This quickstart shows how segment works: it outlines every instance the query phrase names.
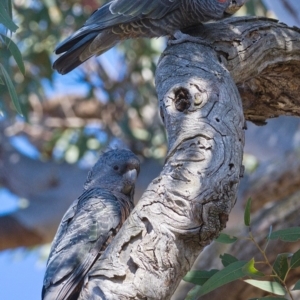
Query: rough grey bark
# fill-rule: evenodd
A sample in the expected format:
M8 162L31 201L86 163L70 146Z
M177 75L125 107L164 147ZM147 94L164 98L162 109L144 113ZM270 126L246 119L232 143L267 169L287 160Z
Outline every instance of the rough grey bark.
M234 80L243 96L245 118L262 124L269 117L284 114L299 114L298 98L299 80L297 65L300 57L299 40L300 35L298 31L271 20L252 18L243 18L203 26L198 34L211 43L211 47L201 44L185 43L170 47L164 52L158 65L156 76L156 83L162 116L168 133L169 150L165 166L159 177L152 182L129 218L90 274L82 295L93 294L94 299L123 299L169 299L181 279L190 268L200 251L225 227L228 215L235 202L238 183L242 174L243 130L244 122L241 104ZM289 83L289 87L283 88L282 81Z
M260 167L248 183L248 187L244 191L242 196L245 201L250 197L253 199L252 204L252 212L255 212L263 207L265 204L281 200L291 195L299 190L300 184L300 162L299 151L295 151L290 153L280 160L276 160L268 164L268 167L264 166Z
M185 43L171 48L164 53L158 65L156 76L156 83L161 111L168 134L169 148L165 166L159 177L152 182L116 238L110 245L110 251L105 252L89 276L89 280L82 295L82 299L87 299L87 295L98 295L100 299L102 293L109 299L123 299L131 297L135 299L169 299L184 275L191 267L201 250L225 227L228 216L236 200L237 188L242 171L242 158L244 138L244 121L240 97L230 74L218 60L211 48L197 44Z
M236 83L242 98L245 118L259 124L264 124L266 119L276 117L280 115L289 115L300 116L300 100L298 96L300 91L300 64L299 60L300 56L299 47L300 47L299 36L300 29L295 27L291 28L286 25L270 19L249 17L247 18L239 18L229 19L221 23L215 23L205 27L201 32L201 36L212 42L212 45L218 56L230 73Z

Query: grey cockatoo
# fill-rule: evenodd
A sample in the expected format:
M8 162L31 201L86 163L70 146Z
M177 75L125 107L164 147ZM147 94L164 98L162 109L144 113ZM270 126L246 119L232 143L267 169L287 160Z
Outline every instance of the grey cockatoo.
M102 155L90 172L84 186L84 190L81 196L75 200L64 216L60 224L52 245L43 284L42 297L43 300L64 300L77 299L79 293L85 276L122 225L125 220L129 215L134 205L133 198L135 183L139 170L140 163L138 159L130 150L110 150Z
M238 10L247 0L114 0L104 5L94 12L82 27L71 36L56 47L55 54L65 53L55 61L53 68L62 74L66 74L91 57L95 55L100 55L122 40L141 37L149 37L149 38L172 35L177 31L211 20L219 20L230 16Z

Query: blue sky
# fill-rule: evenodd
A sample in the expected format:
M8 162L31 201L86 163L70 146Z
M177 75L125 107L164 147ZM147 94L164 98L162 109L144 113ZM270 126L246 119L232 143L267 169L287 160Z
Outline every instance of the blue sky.
M14 250L0 251L0 299L11 300L31 300L40 299L43 278L45 270L46 260L42 255L43 248L39 247L32 250L21 248ZM0 189L0 197L1 201L0 216L11 213L19 208L19 199L15 196L5 189Z
M1 299L10 300L30 300L41 299L41 291L43 278L45 270L45 265L46 261L41 261L40 256L40 248L33 250L22 249L2 251L0 255L0 287Z

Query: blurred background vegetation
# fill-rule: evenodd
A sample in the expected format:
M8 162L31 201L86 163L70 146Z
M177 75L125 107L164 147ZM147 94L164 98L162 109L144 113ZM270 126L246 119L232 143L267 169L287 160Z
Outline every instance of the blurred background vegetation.
M25 67L25 76L21 72L7 47L1 47L1 63L7 71L14 84L24 118L17 116L6 86L0 84L1 110L10 126L9 133L15 135L23 135L37 148L43 159L52 159L65 160L70 163L75 163L89 152L103 149L115 139L121 139L135 152L145 157L164 158L166 151L165 134L157 112L157 101L154 86L155 65L166 44L166 38L148 40L144 39L125 41L99 58L93 58L69 75L61 76L54 71L51 66L56 57L53 51L57 44L80 27L94 10L104 3L104 1L88 0L75 1L71 0L58 1L52 0L14 0L13 5L13 19L20 28L11 36L21 51ZM263 15L267 12L261 1L249 1L241 13Z
M121 43L100 57L91 59L67 75L60 75L51 68L52 64L57 57L54 53L55 46L61 41L82 26L91 13L106 1L98 0L0 0L0 199L2 210L0 214L0 250L22 247L32 247L51 242L59 221L71 202L80 194L87 170L97 159L99 151L115 144L124 144L141 157L143 164L137 191L137 200L147 185L159 172L167 151L166 135L159 114L154 82L155 67L160 55L166 46L166 38L129 40ZM253 173L260 163L280 157L287 151L299 147L300 143L297 139L300 125L298 119L287 119L271 122L263 128L250 125L247 134L245 162L248 173ZM251 0L237 14L275 17L272 11L265 5L275 0ZM3 22L3 6L8 14L12 8L11 18L18 27L6 28L7 20ZM293 19L298 26L300 7L297 14L287 5L288 18ZM13 208L5 210L5 201L14 201ZM297 0L276 0L285 5ZM274 146L274 141L279 139L279 135L285 139ZM49 247L43 253L44 264ZM34 287L39 291L40 285ZM12 285L17 284L14 278ZM17 111L22 111L22 117ZM235 220L233 212L231 219Z

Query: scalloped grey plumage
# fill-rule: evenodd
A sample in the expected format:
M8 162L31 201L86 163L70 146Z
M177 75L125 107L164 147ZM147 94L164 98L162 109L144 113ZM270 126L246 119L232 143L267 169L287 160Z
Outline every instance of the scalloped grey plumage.
M100 55L111 48L122 40L141 37L148 37L150 38L171 35L176 31L205 22L212 20L219 20L230 16L238 10L247 0L133 0L113 0L96 10L81 28L57 46L55 50L56 54L65 53L53 63L53 68L62 74L66 74L78 66L91 57Z
M133 197L136 178L138 174L140 164L138 159L130 150L111 150L103 154L90 172L85 183L83 194L77 199L73 203L64 215L52 244L51 250L47 263L47 267L44 279L42 294L42 300L64 300L77 299L79 293L85 276L112 239L130 213L133 208Z

